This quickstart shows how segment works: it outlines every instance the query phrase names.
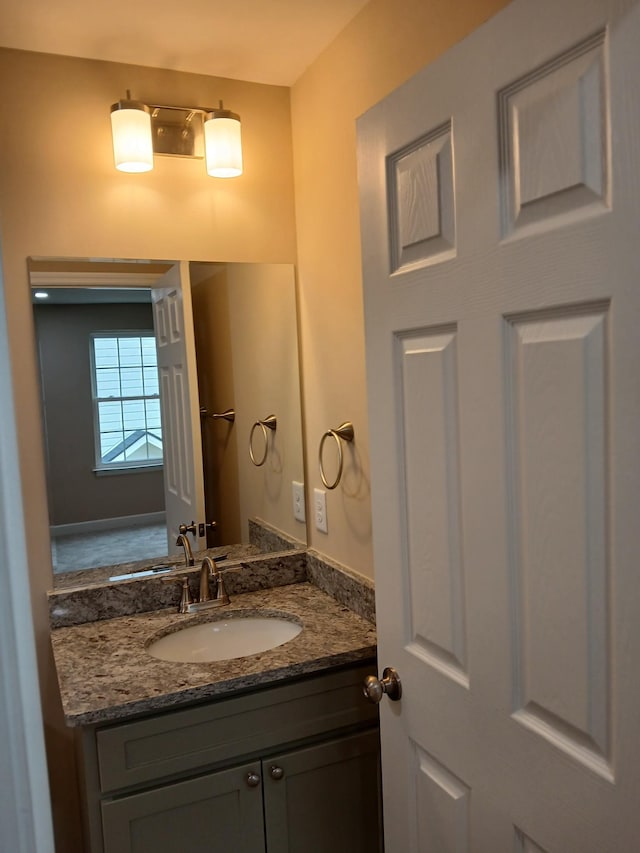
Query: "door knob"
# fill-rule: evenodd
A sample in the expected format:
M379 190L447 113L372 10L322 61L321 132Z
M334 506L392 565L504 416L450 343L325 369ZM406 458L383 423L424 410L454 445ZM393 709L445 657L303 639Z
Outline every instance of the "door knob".
M282 779L284 775L284 771L282 767L273 764L270 768L270 774L271 778L277 781Z
M198 528L198 534L200 538L204 537L207 531L211 530L212 531L217 528L217 521L209 521L211 522L199 523Z
M385 694L393 701L398 701L402 695L402 688L400 678L396 670L391 667L386 667L383 672L383 677L380 681L376 676L371 675L366 678L363 685L363 693L372 703L377 704L381 701L383 695Z

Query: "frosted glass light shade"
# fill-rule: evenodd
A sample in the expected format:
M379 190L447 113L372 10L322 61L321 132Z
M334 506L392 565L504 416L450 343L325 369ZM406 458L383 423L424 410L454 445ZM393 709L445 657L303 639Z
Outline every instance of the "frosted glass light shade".
M115 167L121 171L135 173L145 172L153 169L153 151L150 113L146 107L130 101L121 101L112 106L111 119Z
M241 133L241 126L239 116L227 110L216 110L208 114L204 125L205 139L205 151L207 172L210 176L226 178L239 176L243 172Z

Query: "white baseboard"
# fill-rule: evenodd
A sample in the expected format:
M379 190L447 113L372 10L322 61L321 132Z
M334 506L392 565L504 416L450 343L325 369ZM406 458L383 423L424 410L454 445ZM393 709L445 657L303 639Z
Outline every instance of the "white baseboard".
M83 522L55 525L50 525L50 534L52 539L63 536L96 532L112 529L141 526L151 524L162 524L166 522L166 512L159 512L92 520Z

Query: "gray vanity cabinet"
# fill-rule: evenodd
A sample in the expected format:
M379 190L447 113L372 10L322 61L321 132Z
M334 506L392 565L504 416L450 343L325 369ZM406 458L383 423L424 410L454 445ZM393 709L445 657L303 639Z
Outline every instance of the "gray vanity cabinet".
M361 853L381 850L380 766L377 707L365 701L361 687L365 675L375 668L375 661L326 674L142 718L84 728L80 733L81 765L84 781L84 807L88 853L278 853Z
M147 853L165 851L179 853L201 853L205 851L253 851L261 853L265 850L264 839L262 799L259 792L247 786L246 779L250 773L255 773L255 765L248 764L102 803L102 820L105 853Z
M315 745L293 752L276 755L263 762L265 826L268 853L375 853L382 848L379 807L380 795L379 739L378 729Z
M265 759L103 803L102 818L105 853L148 853L166 851L181 853L232 853L237 850L259 853L310 853L370 853L380 849L378 731L372 730L270 757Z

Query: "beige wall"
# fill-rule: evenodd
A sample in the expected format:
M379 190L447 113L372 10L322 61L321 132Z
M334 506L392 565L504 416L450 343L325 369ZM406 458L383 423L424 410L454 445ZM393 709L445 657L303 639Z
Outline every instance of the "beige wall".
M210 414L236 407L234 387L228 284L225 264L191 264L192 299L198 378L199 403ZM205 503L207 520L215 520L217 527L211 541L217 545L241 542L242 531L239 493L237 428L226 421L207 418L203 423L202 440L204 468Z
M506 0L460 0L454 4L447 0L371 0L292 88L292 114L304 398L308 469L307 486L311 495L314 487L322 487L317 462L317 447L324 431L350 419L355 427L355 446L346 449L343 481L335 491L327 493L329 534L310 529L310 545L366 576L373 577L371 545L370 494L361 271L356 164L356 118L506 4Z
M40 426L33 414L38 411L35 355L26 261L28 255L251 261L294 263L295 243L289 89L159 70L1 49L0 54L0 212L6 304L12 360L33 607L56 823L58 853L79 849L70 731L64 728L50 654L45 591L51 586L47 508ZM207 106L220 100L242 116L245 175L230 181L207 178L202 162L157 157L155 170L145 175L126 175L113 168L108 107L129 89L137 97L153 102Z
M290 264L191 264L192 292L200 401L210 413L235 407L236 417L232 427L225 421L207 421L204 435L205 485L208 517L215 518L218 525L214 539L218 545L249 541L248 519L256 517L302 542L306 542L306 526L293 518L291 481L303 481L304 474L294 267ZM277 416L277 430L269 435L268 453L264 465L257 467L250 462L248 439L254 422L271 414ZM257 428L254 435L254 455L261 457L264 446L262 432Z
M300 541L306 541L306 527L293 518L291 481L303 481L302 424L301 418L298 345L296 323L295 275L293 266L277 264L229 264L227 268L229 291L229 311L232 335L235 395L237 405L238 461L243 541L248 542L248 518L259 518L278 530ZM268 431L268 447L264 464L258 468L251 462L248 450L248 438L254 423L273 414L278 418L275 432ZM264 445L262 431L257 427L253 437L255 457L260 460Z

